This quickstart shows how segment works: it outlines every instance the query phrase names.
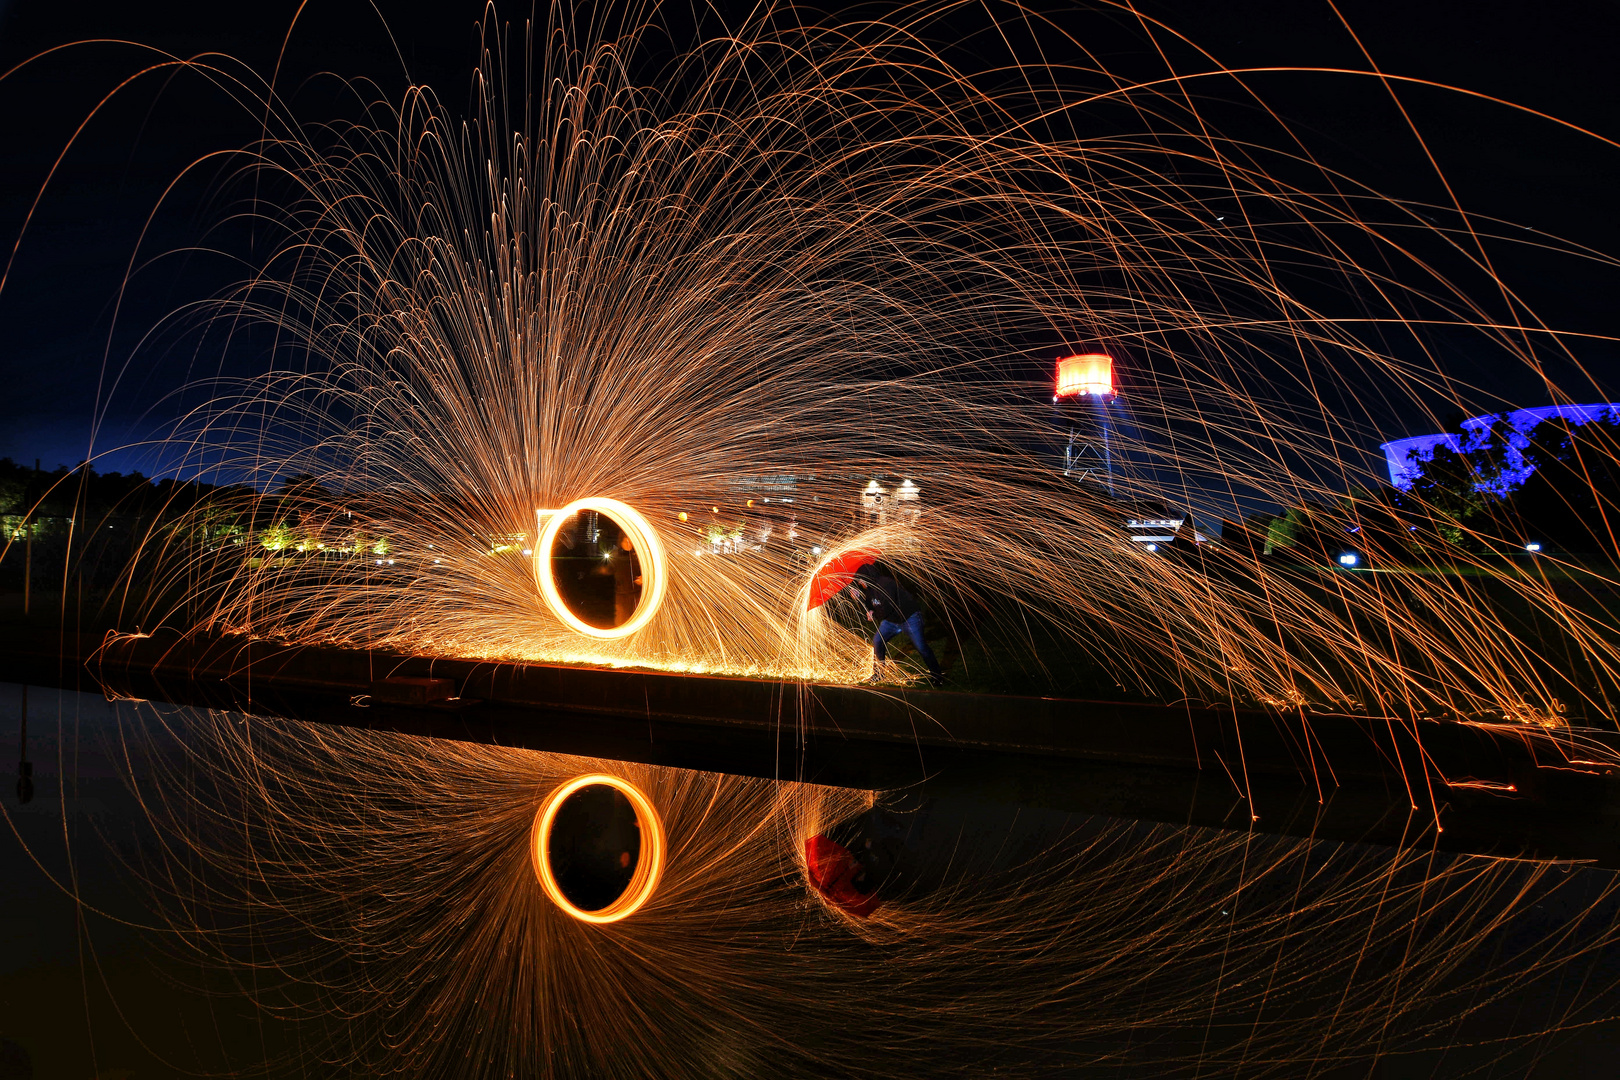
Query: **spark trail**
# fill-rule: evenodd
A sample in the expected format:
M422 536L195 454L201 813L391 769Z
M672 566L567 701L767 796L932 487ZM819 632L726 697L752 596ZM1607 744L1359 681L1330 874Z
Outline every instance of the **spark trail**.
M1346 507L1344 492L1376 488L1373 417L1355 404L1360 386L1415 400L1447 379L1437 367L1368 345L1369 325L1391 338L1439 323L1472 327L1487 346L1534 365L1529 326L1507 325L1414 253L1414 229L1456 247L1466 239L1313 164L1297 144L1276 151L1221 140L1186 99L1160 83L1116 85L1086 67L1021 69L1013 89L990 91L927 49L924 23L779 28L767 18L679 59L654 87L631 78L642 24L583 30L555 8L530 34L529 65L516 79L490 51L477 72L474 116L459 122L424 88L368 107L365 122L300 128L269 95L270 137L251 148L238 179L263 195L249 208L273 252L235 292L182 321L200 340L267 323L279 341L274 371L212 394L174 433L198 471L270 486L303 474L289 525L251 509L196 523L186 542L156 536L149 553L206 606L203 628L435 653L839 679L862 675L865 647L837 606L804 614L812 547L876 546L921 585L957 636L1027 650L1031 625L1132 693L1456 716L1557 717L1560 693L1536 648L1468 587L1437 577L1313 579L1236 549L1193 564L1149 556L1119 525L1142 504L1256 499ZM538 512L590 497L616 499L643 514L665 551L664 602L637 632L612 641L581 634L543 596ZM1065 353L1095 342L1130 358L1120 365L1133 422L1117 434L1115 492L1054 480L1043 376L1030 342ZM1563 626L1585 672L1583 711L1607 715L1617 661L1613 627L1573 609L1544 579L1497 575L1511 602ZM922 515L861 516L852 492L875 474L918 478ZM793 477L793 502L741 504L769 477ZM1401 535L1360 541L1374 565L1400 557ZM1336 294L1303 285L1310 273L1338 282ZM1241 226L1205 208L1242 205Z
M938 12L910 8L857 27L798 22L777 8L639 78L640 14L603 25L551 7L510 66L492 20L465 121L420 86L393 102L366 95L361 119L307 126L281 97L214 58L160 58L153 71L203 73L266 123L235 177L263 252L247 280L167 327L200 352L253 326L275 334L275 368L256 380L213 385L172 434L192 474L288 488L285 500L223 498L150 535L124 591L127 621L431 653L848 680L865 672L868 644L846 609L805 610L815 563L869 546L913 579L960 638L1019 651L1051 640L1105 672L1107 685L1164 699L1235 700L1558 723L1554 656L1465 575L1317 576L1233 547L1184 562L1150 556L1119 527L1138 504L1340 501L1375 482L1377 420L1360 387L1415 408L1438 392L1498 406L1417 345L1431 327L1461 328L1528 370L1565 341L1521 308L1476 249L1507 225L1474 217L1455 229L1314 162L1303 137L1279 120L1271 146L1224 138L1200 111L1195 83L1267 105L1220 63L1132 82L1089 60L963 73L928 45ZM279 724L139 712L131 739L173 737L145 805L165 836L155 889L184 948L255 972L265 1005L354 1020L321 1054L369 1073L511 1075L947 1074L1009 1062L1021 1072L1151 1061L1167 1072L1296 1075L1447 1033L1445 1016L1481 1007L1611 941L1612 886L1581 894L1590 914L1496 967L1482 961L1537 898L1572 888L1547 868L1094 822L1058 822L1011 863L989 855L953 888L892 902L861 926L816 902L798 861L808 834L886 797ZM551 907L534 880L527 841L537 806L559 782L603 769L646 790L669 834L669 864L644 908L603 928ZM544 514L583 499L615 499L643 515L665 552L663 604L633 634L598 638L561 619L545 596ZM1133 423L1117 432L1114 495L1054 477L1047 378L1053 356L1113 353ZM1610 717L1620 649L1612 615L1573 603L1547 577L1495 575L1490 586L1564 635L1587 714ZM912 477L924 490L921 513L865 518L852 497L871 475ZM747 505L759 478L794 476L792 503ZM1466 275L1427 260L1429 242L1460 254ZM1394 539L1360 544L1373 564L1399 556ZM1492 563L1461 546L1447 558L1486 574ZM1614 260L1537 236L1574 259Z

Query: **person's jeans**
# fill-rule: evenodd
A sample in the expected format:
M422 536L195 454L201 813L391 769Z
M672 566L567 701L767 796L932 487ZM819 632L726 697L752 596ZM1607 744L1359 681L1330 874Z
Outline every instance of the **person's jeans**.
M875 662L881 663L886 659L887 651L886 642L905 630L913 643L917 652L927 665L931 674L938 675L940 670L936 657L927 643L924 634L924 613L919 609L902 624L887 620L880 622L873 640Z

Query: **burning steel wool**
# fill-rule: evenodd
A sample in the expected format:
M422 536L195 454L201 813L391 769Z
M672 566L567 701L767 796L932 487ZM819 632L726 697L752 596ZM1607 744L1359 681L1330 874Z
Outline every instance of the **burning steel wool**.
M1288 151L1224 142L1188 100L1084 68L1024 69L1014 89L992 90L927 49L923 21L783 28L767 16L676 61L654 87L628 66L645 25L581 26L550 8L519 74L486 53L465 123L420 87L396 104L372 101L364 123L301 128L272 93L261 103L273 134L244 155L263 261L232 295L175 323L202 343L263 324L277 340L272 372L211 391L166 444L191 448L184 471L248 483L148 542L141 558L163 584L126 597L125 621L438 654L850 681L868 673L868 632L844 602L806 604L817 565L847 549L874 549L916 585L970 672L1021 658L1037 681L1056 656L1090 670L1089 692L1559 723L1566 710L1607 717L1619 662L1611 618L1572 601L1543 574L1490 572L1490 603L1465 575L1377 576L1420 526L1363 527L1378 509L1355 499L1378 484L1373 400L1415 403L1455 378L1379 341L1461 326L1501 358L1533 368L1565 339L1492 311L1410 251L1413 230L1453 246L1484 241L1431 224L1411 206L1348 185ZM1205 544L1187 504L1242 506L1258 498L1296 505L1324 543L1354 544L1350 573L1302 574L1259 552L1296 534ZM1440 524L1473 540L1426 557L1476 567L1498 524ZM1103 383L1050 381L1046 351L1113 367ZM1514 620L1541 620L1577 672L1560 678ZM1169 524L1194 555L1167 559L1147 527ZM1242 223L1205 207L1243 206ZM256 495L282 485L278 511Z
M250 276L150 334L210 354L254 330L272 340L265 374L203 384L209 399L164 434L184 476L220 485L178 514L153 516L109 603L119 626L501 661L550 661L851 683L873 671L873 631L847 586L876 561L916 587L955 678L1040 694L1071 670L1089 696L1559 725L1613 717L1620 675L1610 443L1567 431L1581 513L1606 561L1562 560L1488 510L1471 474L1456 504L1378 502L1380 419L1462 401L1486 416L1513 404L1447 370L1425 343L1441 327L1521 371L1581 370L1570 340L1517 301L1486 252L1510 243L1612 266L1581 246L1374 191L1323 165L1242 75L1201 52L1200 69L1127 80L1067 38L1078 61L965 72L929 43L952 11L908 7L853 28L770 5L650 75L639 65L652 22L551 6L509 51L492 14L465 119L420 85L394 101L352 83L364 116L311 126L277 90L210 56L156 60L154 74L200 73L237 98L264 129L225 186L254 229ZM1446 1041L1536 980L1613 983L1614 879L1535 864L1175 827L702 773L120 702L132 787L153 830L143 872L174 950L232 972L263 1009L303 1024L293 1059L305 1074L592 1077L1064 1075L1308 1075ZM1271 143L1222 136L1199 103L1220 88L1276 122ZM1259 537L1202 532L1193 505L1241 517L1262 502L1289 507ZM1555 404L1598 400L1596 379L1543 381ZM1534 1032L1580 1023L1591 1000L1571 991ZM923 676L901 663L871 677L900 684ZM1571 912L1552 932L1536 921L1545 903ZM1504 570L1503 544L1544 558ZM1066 32L1019 7L1036 36Z

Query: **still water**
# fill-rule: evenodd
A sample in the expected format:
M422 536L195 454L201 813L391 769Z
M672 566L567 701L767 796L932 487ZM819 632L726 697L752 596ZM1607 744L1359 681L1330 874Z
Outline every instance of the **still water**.
M1618 1010L1615 875L1116 821L984 800L841 790L404 737L30 688L24 741L22 688L0 685L0 743L33 764L34 795L24 804L7 769L0 916L0 1077L148 1077L261 1069L273 1075L565 1076L944 1075L1185 1075L1453 1076L1493 1064L1502 1076L1612 1075L1620 1065L1620 1026L1596 1022ZM646 899L616 921L583 920L642 888ZM544 807L572 781L605 776L560 800L539 846ZM553 871L563 903L544 888L541 860Z

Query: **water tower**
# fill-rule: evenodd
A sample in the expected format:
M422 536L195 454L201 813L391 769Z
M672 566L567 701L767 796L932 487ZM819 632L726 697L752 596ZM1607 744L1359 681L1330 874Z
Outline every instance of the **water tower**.
M1064 476L1103 485L1110 496L1114 496L1114 475L1112 451L1112 411L1117 400L1112 377L1112 358L1106 354L1088 353L1058 359L1053 400L1054 416L1062 441L1061 469Z

